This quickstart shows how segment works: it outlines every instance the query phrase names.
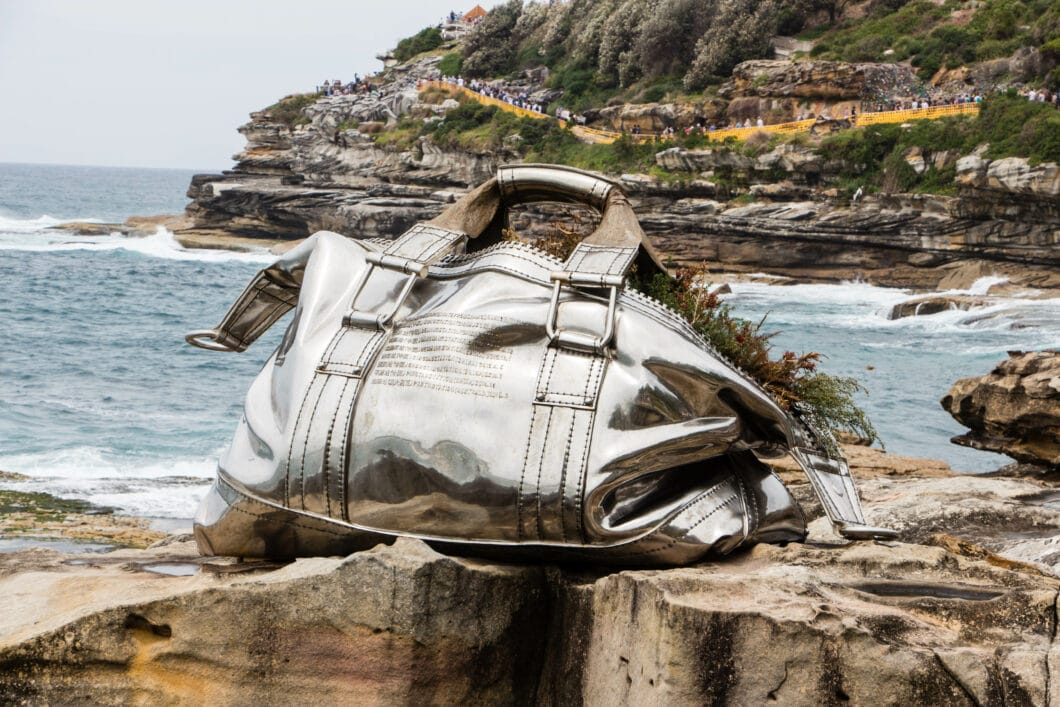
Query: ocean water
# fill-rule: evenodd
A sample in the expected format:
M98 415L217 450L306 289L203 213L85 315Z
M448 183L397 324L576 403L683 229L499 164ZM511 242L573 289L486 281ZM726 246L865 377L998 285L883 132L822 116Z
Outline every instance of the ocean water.
M189 520L240 417L244 392L280 338L280 324L243 354L208 353L185 345L185 332L214 325L258 269L273 260L269 253L234 253L183 249L164 230L145 238L76 236L46 227L67 220L121 221L128 216L180 212L191 171L0 165L0 324L0 470L29 475L31 481L2 482L3 486L80 498L144 517ZM728 300L738 315L756 319L766 316L766 329L781 331L773 340L777 350L815 350L826 354L825 371L858 377L871 392L863 401L892 452L945 459L958 469L977 473L999 467L1008 459L951 445L948 438L962 431L937 402L956 378L985 373L1010 350L1060 346L1060 300L1011 299L988 309L893 321L886 320L890 307L910 293L859 284L771 287L764 283L737 284Z

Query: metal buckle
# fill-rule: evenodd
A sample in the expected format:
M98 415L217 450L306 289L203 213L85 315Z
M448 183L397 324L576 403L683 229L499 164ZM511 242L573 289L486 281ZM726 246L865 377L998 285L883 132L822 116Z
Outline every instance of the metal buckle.
M217 340L220 336L220 332L216 329L209 330L199 330L188 333L184 338L187 343L199 348L211 351L232 352L239 352L240 349L231 347Z
M546 324L546 332L552 344L587 353L602 354L610 345L614 337L618 292L625 282L625 276L605 274L591 274L568 271L555 271L550 274L550 278L554 284ZM573 287L609 288L608 307L605 320L605 326L602 335L598 336L558 329L559 301L561 286L565 283Z
M407 299L416 281L427 274L429 267L416 261L380 253L368 253L365 257L368 264L360 279L350 302L350 309L343 319L343 325L349 327L385 329ZM408 277L390 311L380 314L360 311L356 310L356 302L368 281L372 272L376 267L397 272L407 273Z

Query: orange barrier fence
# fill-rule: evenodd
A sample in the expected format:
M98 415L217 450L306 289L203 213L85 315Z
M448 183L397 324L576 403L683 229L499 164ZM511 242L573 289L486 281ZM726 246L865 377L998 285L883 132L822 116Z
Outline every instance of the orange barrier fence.
M855 123L858 127L872 124L904 122L910 120L933 119L954 115L975 114L979 112L980 104L972 102L949 105L932 106L925 108L868 113L864 113L857 116Z
M935 119L951 115L978 114L979 103L962 103L924 108L859 114L850 121L858 127L883 123L897 123L912 120ZM816 119L803 120L777 124L715 130L704 133L711 141L722 141L730 137L742 141L753 133L761 131L786 134L808 132L815 123ZM460 92L483 104L492 105L521 117L540 119L553 118L548 115L516 106L499 99L483 95L468 88L441 81L426 81L422 86L447 89ZM648 142L667 139L669 136L654 134L635 134L618 132L572 124L571 127L579 137L589 142L610 143L625 134L637 142ZM567 127L568 121L558 120L562 126Z

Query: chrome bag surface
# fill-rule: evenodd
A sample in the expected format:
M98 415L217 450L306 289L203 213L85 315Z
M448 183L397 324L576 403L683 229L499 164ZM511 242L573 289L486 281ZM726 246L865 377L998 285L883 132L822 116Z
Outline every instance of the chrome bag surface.
M356 241L330 232L319 232L257 275L216 329L188 334L188 342L213 350L242 351L290 309L296 309L285 336L248 391L243 417L194 524L202 553L281 558L319 554L343 554L401 536L418 537L446 550L513 558L575 559L622 565L676 565L755 542L802 540L806 521L789 491L759 458L788 452L803 466L835 526L848 537L887 536L888 532L866 526L846 462L827 453L817 432L779 408L768 394L720 358L677 314L624 285L630 267L659 267L627 200L617 187L586 172L536 165L508 166L430 222L419 224L393 241ZM464 249L497 238L509 205L544 200L584 203L602 212L601 226L562 262L524 244L502 242L470 253Z

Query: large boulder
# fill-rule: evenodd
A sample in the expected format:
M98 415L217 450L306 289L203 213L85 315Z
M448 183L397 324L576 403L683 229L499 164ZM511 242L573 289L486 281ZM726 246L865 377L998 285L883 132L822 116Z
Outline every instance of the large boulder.
M956 160L956 181L957 185L984 190L988 189L1005 194L1025 194L1035 196L1053 198L1060 194L1060 167L1055 163L1042 163L1032 166L1027 158L1011 157L995 160L988 160L976 152Z
M1037 352L1011 352L1009 357L987 375L958 380L941 401L942 406L971 431L953 439L955 443L1011 456L1018 461L1054 470L1060 468L1060 349Z
M965 310L987 306L990 302L989 298L973 295L933 295L906 300L893 306L888 318L892 320L914 316L926 316L953 310Z
M716 99L708 99L697 102L625 104L610 106L586 114L586 117L608 129L629 132L635 127L646 133L659 133L670 127L680 129L700 123L707 125L721 118L725 112L725 103Z

